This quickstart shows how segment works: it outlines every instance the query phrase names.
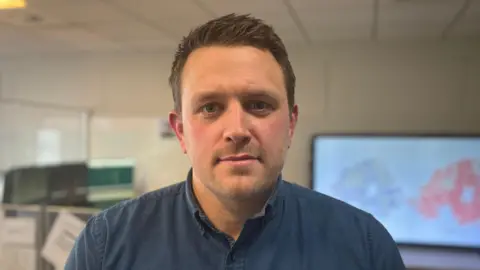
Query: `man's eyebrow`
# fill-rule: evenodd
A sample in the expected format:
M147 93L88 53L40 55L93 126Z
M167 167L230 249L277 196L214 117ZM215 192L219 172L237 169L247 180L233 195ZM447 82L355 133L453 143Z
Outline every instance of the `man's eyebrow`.
M240 91L237 93L231 93L245 99L252 98L264 98L277 100L281 98L278 95L277 91L265 89L257 88L255 89L247 89ZM209 101L222 99L227 97L229 94L225 91L205 91L197 94L193 97L194 103L201 103Z
M268 102L278 102L281 100L281 96L279 95L278 91L269 90L265 89L252 89L243 92L240 94L241 98L247 99L258 98Z
M194 95L193 99L194 103L202 103L204 102L213 100L218 99L225 95L224 93L215 91L204 91L206 92L199 93L195 95Z
M259 97L277 97L276 91L264 89L250 89L245 91L240 94L241 96L245 96L252 97L252 96Z

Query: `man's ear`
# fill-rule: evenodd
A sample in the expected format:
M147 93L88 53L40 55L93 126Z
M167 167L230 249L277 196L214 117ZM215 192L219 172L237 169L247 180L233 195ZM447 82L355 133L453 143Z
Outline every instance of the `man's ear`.
M294 133L298 119L299 112L298 107L298 105L294 105L292 109L290 114L289 133L289 148L293 139Z
M182 151L185 153L187 152L185 144L184 136L183 121L182 123L181 113L180 113L175 110L174 110L169 113L169 123L171 128L175 133L178 140L179 140Z

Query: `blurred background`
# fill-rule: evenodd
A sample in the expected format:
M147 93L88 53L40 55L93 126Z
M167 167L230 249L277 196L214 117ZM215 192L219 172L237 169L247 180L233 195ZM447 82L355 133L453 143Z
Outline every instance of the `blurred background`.
M473 200L480 201L480 135L480 98L480 0L138 0L134 1L118 0L1 0L0 5L0 188L4 211L0 224L3 238L0 269L50 269L61 264L69 247L52 247L51 235L58 235L63 220L73 219L81 225L90 215L115 203L184 180L190 165L166 124L167 114L173 107L171 91L167 82L176 45L191 28L215 17L229 13L250 13L272 24L287 46L298 79L296 97L300 110L299 123L283 174L286 180L327 193L327 188L317 184L324 175L318 175L319 159L336 160L326 152L316 158L318 139L339 139L346 135L359 134L355 139L370 138L374 146L361 145L365 151L382 149L377 142L392 136L398 139L416 140L414 134L437 134L431 137L439 156L456 147L472 149L474 161L472 173ZM458 236L454 242L444 241L446 233L423 239L415 226L433 226L419 220L408 231L415 237L398 239L407 266L412 269L480 269L480 202L470 212L479 217L464 235L460 225L450 230ZM331 151L343 151L345 156L359 154L339 141ZM456 144L456 138L470 137L468 146ZM399 144L395 147L382 154L394 157ZM16 239L13 229L24 228ZM422 187L417 180L417 193L422 193ZM396 230L385 220L387 229ZM397 179L400 187L407 180ZM410 223L407 217L397 222ZM366 187L368 182L356 181Z

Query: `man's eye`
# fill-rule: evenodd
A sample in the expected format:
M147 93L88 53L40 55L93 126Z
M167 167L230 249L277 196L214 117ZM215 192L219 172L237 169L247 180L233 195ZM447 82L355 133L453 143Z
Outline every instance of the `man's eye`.
M249 104L249 109L251 110L258 111L262 111L268 109L269 109L269 105L267 103L259 101L260 102L253 102Z
M214 104L207 104L202 107L202 112L210 114L213 113L217 112L219 108L218 109L218 105Z

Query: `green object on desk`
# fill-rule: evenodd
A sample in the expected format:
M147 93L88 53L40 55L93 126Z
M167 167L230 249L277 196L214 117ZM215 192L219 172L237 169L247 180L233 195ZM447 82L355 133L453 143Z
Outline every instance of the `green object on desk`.
M89 166L88 175L88 201L95 205L98 208L103 209L124 200L133 198L135 195L133 186L134 170L134 162L129 163L122 160L117 162L113 161L101 161L97 160Z

